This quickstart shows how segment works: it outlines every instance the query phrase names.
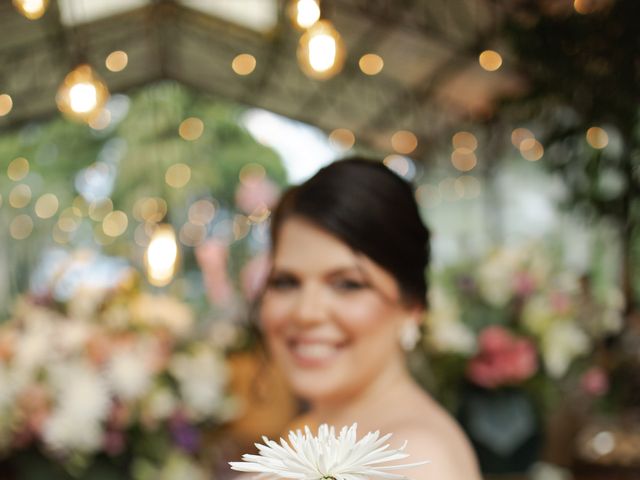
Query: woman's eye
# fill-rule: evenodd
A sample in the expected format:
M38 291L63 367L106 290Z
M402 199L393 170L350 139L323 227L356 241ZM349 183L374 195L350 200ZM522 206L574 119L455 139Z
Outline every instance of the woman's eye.
M285 290L294 288L298 286L298 282L295 278L287 276L278 276L271 278L268 282L268 287L275 290Z
M336 280L333 284L335 289L346 292L350 292L360 290L366 288L366 284L360 281L347 279Z

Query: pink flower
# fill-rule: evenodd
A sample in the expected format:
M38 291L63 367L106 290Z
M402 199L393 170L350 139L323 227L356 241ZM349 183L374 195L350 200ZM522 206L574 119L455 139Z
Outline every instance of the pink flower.
M504 385L519 383L531 377L537 370L538 365L535 347L529 339L515 336L501 326L491 326L486 328L481 332L478 340L479 352L470 361L467 367L467 375L469 379L478 385L487 388L494 388Z
M522 272L516 273L514 280L514 289L517 295L521 297L526 297L532 294L535 290L536 286L536 282L534 278L527 272Z
M207 240L195 248L195 253L196 259L202 271L204 284L208 298L214 304L220 306L226 306L231 302L233 295L233 289L227 273L227 269L228 247L222 242L214 238Z
M603 368L595 366L588 369L582 376L580 380L581 388L587 393L593 396L601 396L607 393L609 389L609 380L607 375Z
M263 289L270 272L271 266L269 255L265 253L262 253L254 257L245 265L240 273L241 287L245 298L250 301L254 300L256 297Z
M278 188L272 181L265 177L258 175L244 179L239 185L236 190L235 198L236 204L244 213L249 215L263 209L269 208L274 205L278 197Z
M507 349L508 349L512 341L512 336L507 330L499 326L494 325L484 328L479 336L478 341L479 347L481 352L492 353L498 353Z

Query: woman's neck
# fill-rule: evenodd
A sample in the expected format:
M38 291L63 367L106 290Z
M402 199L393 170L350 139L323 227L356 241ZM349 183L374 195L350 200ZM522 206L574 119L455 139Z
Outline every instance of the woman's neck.
M313 419L319 423L325 423L339 427L350 425L355 422L368 429L373 429L381 428L369 424L383 422L384 412L390 412L396 410L391 407L412 392L416 387L408 372L403 358L388 363L383 371L377 376L375 380L353 394L336 400L312 402L310 414Z

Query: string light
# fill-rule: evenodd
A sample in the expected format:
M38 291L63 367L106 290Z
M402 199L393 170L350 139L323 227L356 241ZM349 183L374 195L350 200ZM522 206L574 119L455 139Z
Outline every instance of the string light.
M295 0L290 3L289 12L293 25L299 29L303 30L311 27L319 20L321 12L319 2L316 0Z
M176 270L178 255L178 249L175 232L171 225L167 224L157 225L153 233L145 254L145 264L148 281L153 285L160 287L168 285L172 280Z
M13 0L13 4L16 9L25 17L30 20L35 20L41 18L44 14L48 6L49 0Z
M340 35L328 20L320 20L307 30L300 40L297 52L298 61L301 68L305 74L311 78L321 80L325 80L334 76L342 69L346 55L345 48Z
M109 93L105 84L89 65L84 64L77 67L67 75L59 88L56 96L56 100L59 110L71 118L88 122L99 114L109 98Z

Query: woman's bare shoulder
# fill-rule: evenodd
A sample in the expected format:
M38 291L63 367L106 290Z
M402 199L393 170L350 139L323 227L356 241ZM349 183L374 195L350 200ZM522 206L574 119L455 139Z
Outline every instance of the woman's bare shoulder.
M406 460L410 463L415 461L430 460L429 464L414 468L400 473L416 480L435 478L439 480L477 480L481 478L474 451L466 435L452 416L443 408L427 395L420 395L421 398L414 398L401 412L385 430L393 433L393 447L398 448L403 442L407 441L406 451L411 456Z
M398 428L393 434L396 441L407 442L405 450L410 456L405 460L409 463L418 462L426 460L430 463L418 467L414 467L401 472L396 472L416 480L430 479L447 480L480 480L481 478L475 455L469 443L464 436L459 437L457 433L451 434L433 429L425 428L417 423Z

